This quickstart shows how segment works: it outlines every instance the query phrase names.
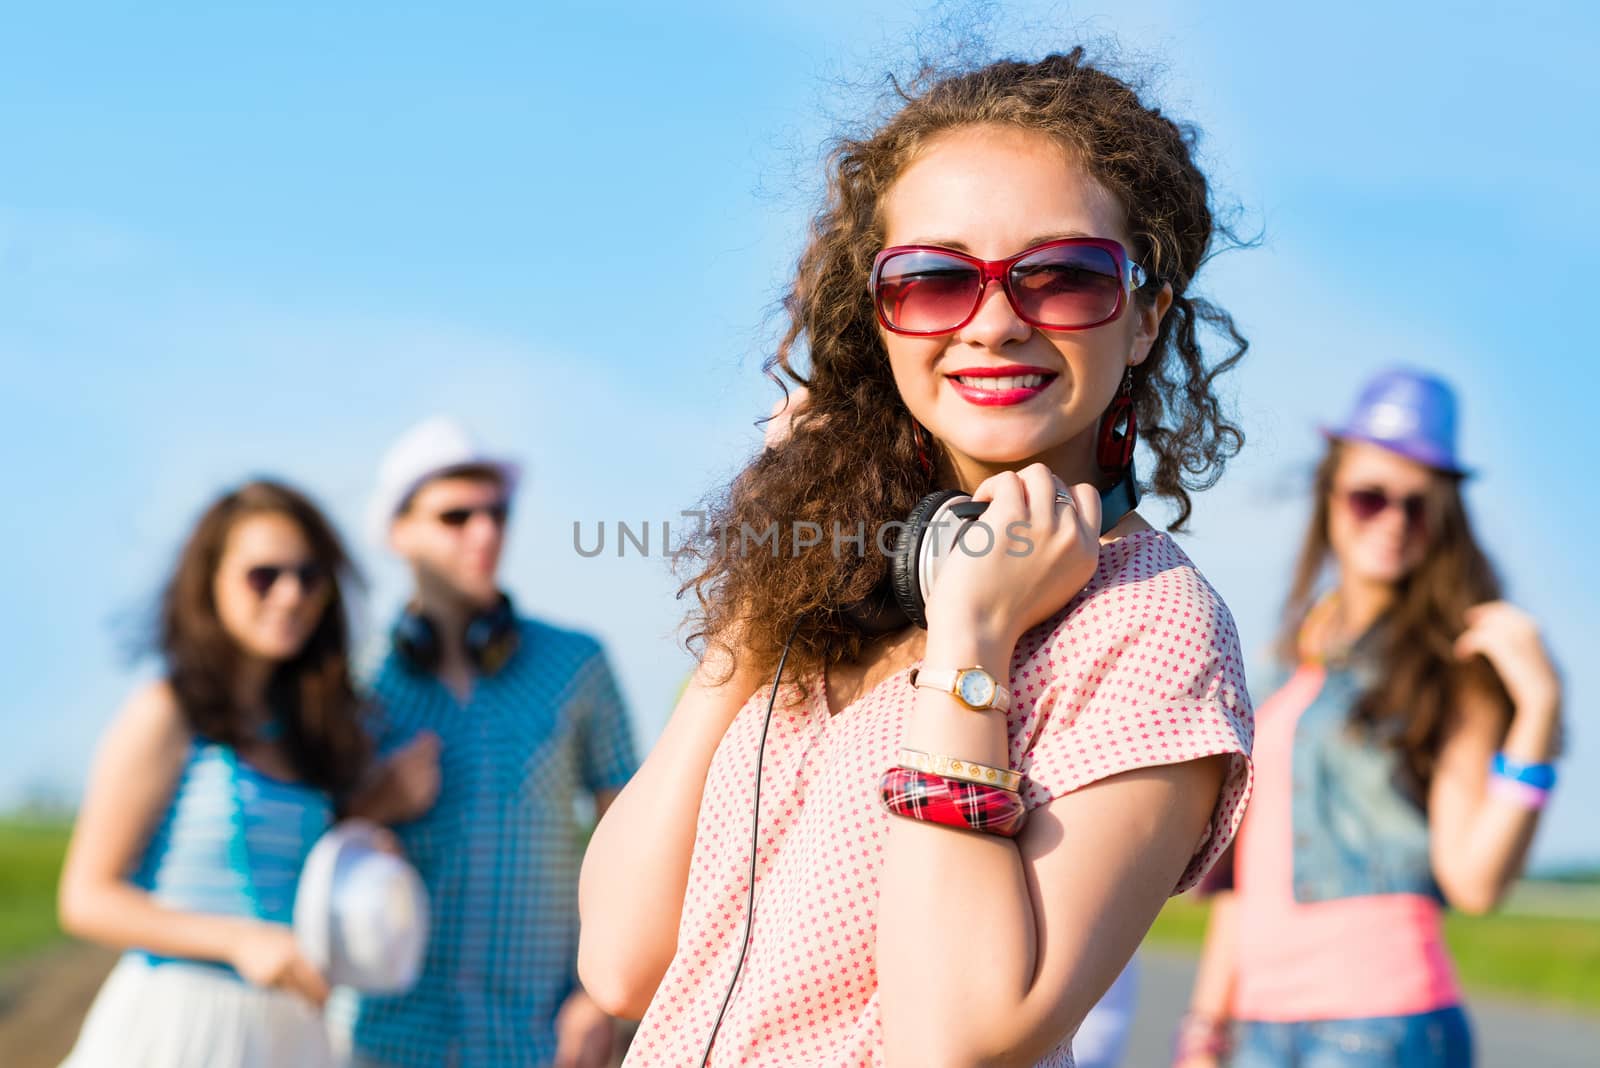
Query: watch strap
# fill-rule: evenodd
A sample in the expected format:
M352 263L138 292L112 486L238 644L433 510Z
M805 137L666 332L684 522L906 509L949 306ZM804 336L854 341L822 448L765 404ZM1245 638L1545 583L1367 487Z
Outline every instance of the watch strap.
M914 667L909 678L913 687L931 688L960 698L957 688L957 681L962 673L973 668L920 669ZM995 678L993 699L987 707L1003 713L1009 710L1010 696L1008 688Z

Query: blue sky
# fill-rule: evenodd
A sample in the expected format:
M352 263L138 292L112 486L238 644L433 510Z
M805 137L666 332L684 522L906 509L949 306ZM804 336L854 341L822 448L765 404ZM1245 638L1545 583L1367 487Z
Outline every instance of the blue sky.
M644 738L657 733L689 661L673 638L682 608L663 560L574 554L572 523L674 520L750 455L774 390L758 372L774 331L771 313L815 198L821 142L862 109L948 9L857 0L851 3L474 5L472 14L420 5L275 5L252 12L209 5L34 5L10 14L0 42L0 440L11 480L0 522L0 581L8 593L0 652L0 807L40 791L77 791L95 736L139 674L119 653L119 635L152 597L187 525L213 493L250 473L273 472L309 488L347 530L369 575L366 633L375 634L403 591L401 571L360 541L362 506L381 450L406 425L437 410L455 413L530 466L506 571L525 608L605 637ZM1590 482L1596 372L1587 316L1595 217L1596 15L1576 3L1515 5L1225 4L1012 5L991 11L993 50L1031 53L1113 34L1169 111L1201 123L1206 166L1264 242L1211 263L1201 287L1236 313L1254 348L1227 385L1250 439L1245 453L1199 504L1186 548L1232 605L1247 646L1268 640L1307 502L1301 490L1320 422L1338 418L1364 375L1393 362L1448 374L1464 393L1464 454L1481 469L1468 502L1514 598L1540 616L1567 675L1573 732L1565 783L1536 848L1545 863L1600 855L1583 813L1600 805L1600 745L1592 725L1600 678L1589 622L1600 595L1585 539L1600 521ZM599 280L617 258L653 276L617 315Z

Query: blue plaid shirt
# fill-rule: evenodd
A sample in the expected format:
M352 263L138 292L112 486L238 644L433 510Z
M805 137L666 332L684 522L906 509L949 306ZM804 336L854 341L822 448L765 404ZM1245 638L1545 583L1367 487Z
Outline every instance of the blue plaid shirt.
M435 676L411 672L393 651L386 655L371 685L383 716L378 729L380 751L391 751L423 729L441 737L441 788L436 804L424 817L395 829L431 896L432 923L422 976L414 989L401 996L362 996L341 990L329 1010L333 1025L347 1030L356 1062L419 1068L532 1068L550 1064L555 1052L554 1016L574 987L578 933L577 884L581 850L573 804L580 789L591 793L620 789L637 767L624 705L600 643L584 634L522 619L520 648L498 674L478 678L465 708Z

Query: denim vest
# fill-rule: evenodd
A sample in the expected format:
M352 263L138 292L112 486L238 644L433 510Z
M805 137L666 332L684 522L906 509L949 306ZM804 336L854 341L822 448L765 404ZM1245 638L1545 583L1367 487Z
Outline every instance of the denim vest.
M1353 709L1371 681L1371 671L1357 659L1351 663L1327 665L1324 685L1297 722L1292 753L1293 896L1297 902L1306 903L1356 896L1399 893L1427 895L1444 902L1431 870L1428 816L1403 786L1402 755L1351 721ZM1291 678L1292 668L1277 665L1262 674L1268 685L1258 692L1272 694Z

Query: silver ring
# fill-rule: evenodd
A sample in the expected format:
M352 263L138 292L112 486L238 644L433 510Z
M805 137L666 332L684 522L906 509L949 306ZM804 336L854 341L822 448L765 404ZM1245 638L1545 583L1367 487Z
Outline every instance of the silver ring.
M1068 493L1058 490L1055 494L1055 502L1059 504L1065 504L1076 510L1076 502Z

